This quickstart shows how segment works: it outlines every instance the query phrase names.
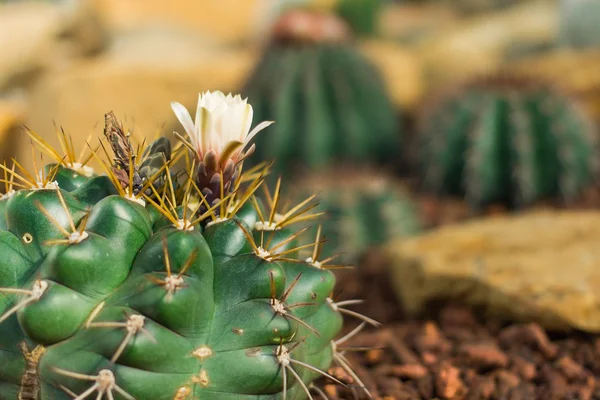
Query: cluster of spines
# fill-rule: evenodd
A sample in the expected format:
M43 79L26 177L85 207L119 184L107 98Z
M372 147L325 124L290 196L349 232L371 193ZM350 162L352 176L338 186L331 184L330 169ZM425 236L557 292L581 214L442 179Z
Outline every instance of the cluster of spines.
M4 182L8 185L7 196L14 192L13 187L28 190L55 190L59 202L68 218L68 229L40 204L36 203L37 207L62 234L65 238L44 242L48 246L77 244L89 238L86 228L90 210L77 220L71 213L60 188L54 179L61 166L76 172L85 171L87 178L94 175L86 164L93 158L99 161L120 196L141 205L150 204L155 211L179 230L192 230L196 227L232 220L242 229L254 254L269 263L279 261L306 263L309 267L322 269L339 268L344 266L327 264L334 258L319 260L323 243L319 229L316 240L312 244L293 247L289 247L307 229L282 237L278 232L295 223L309 221L319 217L322 213L311 213L315 205L311 203L313 196L280 212L280 179L272 196L266 189L268 206L264 207L254 193L262 186L269 166L256 167L241 175L234 190L227 194L221 189L223 195L219 203L206 208L205 212L198 216L199 204L206 203L206 199L190 175L179 190L175 189L169 171L170 163L165 164L164 169L167 183L160 193L150 180L136 196L121 187L118 177L112 171L109 164L99 156L98 149L91 149L91 155L75 162L70 149L65 157L59 158L58 152L32 132L33 139L58 162L48 171L41 170L34 178L15 160L12 168L3 165L5 176ZM103 369L93 376L55 368L56 374L82 381L90 381L89 389L78 395L65 387L59 388L76 399L84 399L94 395L99 399L112 399L115 392L128 399L133 398L119 387L113 372L108 369ZM144 327L144 317L138 314L124 315L124 321L104 322L94 322L95 317L101 312L104 303L100 303L92 312L82 329L96 329L100 328L124 330L124 338L110 360L112 364L116 362L130 341L138 334L150 335ZM293 366L307 369L317 374L341 383L326 372L291 357L291 352L302 342L298 341L288 345L280 343L274 356L281 367L284 383L283 399L291 376L301 385L307 396L311 398L311 389L323 397L323 392L313 385L306 386ZM307 303L288 304L287 300L300 278L301 273L286 289L282 295L277 296L273 276L270 277L271 297L270 304L275 314L288 318L301 325L314 335L319 336L318 331L294 315L291 310L311 304ZM353 371L339 346L367 324L378 326L376 321L344 308L355 301L335 302L330 298L326 301L336 311L360 318L364 321L352 334L331 343L334 360L362 387L362 383ZM4 321L26 306L39 300L47 290L48 282L37 278L30 288L0 288L0 293L18 295L22 299L0 316L0 322ZM185 285L185 271L193 261L194 254L176 275L170 267L168 250L165 243L164 252L166 273L163 279L155 278L154 283L164 288L168 297ZM234 217L246 204L251 204L258 218L250 230ZM26 374L32 374L43 351L43 346L24 354L30 361ZM307 248L312 248L312 255L303 261L290 257ZM189 399L191 389L183 386L174 398ZM132 190L133 180L130 173L129 186ZM22 170L22 175L16 171L15 166ZM145 189L149 189L152 194L147 196ZM64 135L62 143L69 143ZM108 151L100 144L108 158ZM189 171L195 169L193 163Z

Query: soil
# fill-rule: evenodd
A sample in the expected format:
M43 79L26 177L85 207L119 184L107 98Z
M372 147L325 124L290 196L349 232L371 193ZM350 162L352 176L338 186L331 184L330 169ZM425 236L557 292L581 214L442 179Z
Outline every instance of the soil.
M328 372L347 385L342 386L323 379L319 386L324 393L314 392L314 398L326 396L329 400L346 399L368 399L365 387L374 399L397 400L441 399L488 400L577 400L600 399L600 335L590 335L579 332L563 333L547 332L535 323L520 323L497 321L492 318L478 318L477 311L457 304L445 304L432 306L430 314L417 319L409 319L404 316L390 287L385 268L385 260L371 256L356 269L338 274L340 291L335 300L363 298L366 302L351 309L383 322L383 326L366 328L339 347L363 383L364 387L345 370L335 365ZM358 325L358 321L346 328L348 332Z

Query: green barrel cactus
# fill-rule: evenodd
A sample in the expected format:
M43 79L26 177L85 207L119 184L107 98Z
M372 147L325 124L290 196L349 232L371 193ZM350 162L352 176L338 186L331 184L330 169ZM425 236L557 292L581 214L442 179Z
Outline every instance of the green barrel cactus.
M299 183L295 193L290 196L300 198L314 192L317 200L310 196L311 200L318 202L312 212L323 217L318 227L311 226L316 236L326 241L327 246L320 250L321 257L329 258L335 256L338 262L356 265L370 251L394 239L413 236L420 233L423 228L418 208L406 190L390 178L381 173L357 172L344 172L343 174L333 172Z
M370 36L376 34L378 26L380 11L381 13L382 0L339 0L335 11L349 24L355 34L363 36Z
M94 399L182 400L189 399L304 399L320 392L313 382L321 376L339 382L325 371L335 362L362 385L340 349L347 337L335 340L343 325L342 314L357 315L330 298L336 281L326 262L298 260L300 232L291 229L294 222L305 219L307 210L300 210L285 221L276 221L277 200L271 209L253 196L264 181L267 166L242 172L242 162L250 149L249 140L270 122L261 123L251 133L252 107L240 98L216 93L201 94L195 121L179 103L171 104L187 133L179 150L188 161L182 174L172 174L180 154L167 161L170 147L163 138L134 152L129 137L108 113L106 138L115 157L104 158L98 150L90 153L106 174L98 174L84 163L74 163L71 148L66 156L46 145L38 135L35 141L57 161L43 169L27 172L19 163L4 168L9 189L0 200L0 399L31 400ZM160 190L152 183L163 180ZM363 316L363 325L373 321Z
M597 137L592 125L572 100L544 83L526 78L504 74L475 80L458 89L440 96L422 116L417 154L422 186L426 191L440 195L459 196L465 198L469 205L476 209L492 205L501 205L510 209L525 206L541 200L572 201L597 177Z
M349 29L342 21L331 15L302 10L295 10L282 15L274 28L272 41L255 70L249 78L243 91L255 107L255 114L262 119L273 119L277 121L273 128L256 139L257 150L252 160L276 159L275 168L286 173L303 168L316 169L340 162L352 164L394 164L397 159L400 147L399 128L395 111L378 72L349 42Z

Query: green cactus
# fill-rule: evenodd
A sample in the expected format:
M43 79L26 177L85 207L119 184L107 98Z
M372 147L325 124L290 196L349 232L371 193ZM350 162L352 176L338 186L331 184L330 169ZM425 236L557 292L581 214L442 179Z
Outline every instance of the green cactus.
M143 166L129 152L128 183L115 169L119 162L94 156L108 175L99 175L44 144L42 149L61 158L36 174L29 174L17 164L15 168L4 167L10 189L0 201L0 399L57 400L77 398L158 400L213 399L311 399L312 382L321 376L337 381L325 371L335 362L354 376L335 339L342 327L344 309L330 298L336 280L325 264L298 261L298 235L289 226L307 215L303 209L284 224L271 220L278 211L262 205L253 195L263 183L267 167L240 173L236 181L225 182L224 171L232 161L239 170L246 145L253 135L250 129L252 109L245 101L217 92L200 95L196 124L176 102L172 104L189 137L183 139L193 158L178 191L171 180L171 161L158 168L140 188L134 189L134 175ZM204 187L198 185L207 178L195 176L199 164L220 177L220 200L208 208ZM166 179L160 194L152 184L163 172ZM126 135L118 149L129 148ZM165 147L156 142L149 149ZM261 123L254 132L267 126ZM230 182L232 190L223 189Z
M595 179L597 171L597 138L592 125L572 100L545 84L534 80L505 74L498 76L475 80L454 91L440 96L422 116L419 143L417 154L423 189L438 194L464 197L470 206L477 209L491 205L500 205L510 208L522 207L541 200L572 201Z
M394 108L387 94L383 83L374 67L347 42L348 31L344 24L333 16L298 10L283 15L275 26L272 43L266 50L261 61L247 82L243 92L255 106L255 113L262 119L273 119L277 121L273 128L257 138L257 150L253 160L276 159L275 167L286 173L299 168L316 169L339 162L355 163L392 164L396 161L399 151L399 128Z
M355 34L363 36L370 36L376 34L378 26L378 19L382 4L382 0L339 0L337 7L337 12L351 27Z
M366 253L395 238L409 237L420 233L423 228L418 210L405 189L383 174L363 172L345 172L343 173L330 173L299 183L294 197L300 198L309 193L315 193L319 203L314 209L315 214L323 213L325 216L319 228L312 227L318 237L326 240L327 245L320 253L322 258L336 257L339 262L356 265Z

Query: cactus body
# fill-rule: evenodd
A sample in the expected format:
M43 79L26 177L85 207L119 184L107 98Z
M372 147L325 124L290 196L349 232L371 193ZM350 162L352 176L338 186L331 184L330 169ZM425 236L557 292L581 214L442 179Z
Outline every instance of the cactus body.
M378 21L382 0L339 0L337 7L337 12L343 19L347 21L356 35L367 36L374 35L377 30Z
M473 82L458 90L440 97L422 117L418 157L423 187L428 191L445 195L464 196L471 206L478 208L489 205L501 205L511 208L527 205L540 200L572 200L593 181L596 173L597 141L591 125L570 99L542 84L519 78L503 76Z
M258 222L271 212L240 190L227 196L227 208L198 217L200 207L192 201L194 175L182 184L184 194L167 184L163 196L148 196L143 189L135 196L121 186L117 174L83 176L63 165L45 167L50 173L39 183L6 194L0 202L0 399L57 400L77 398L153 399L300 399L308 397L310 383L324 375L334 360L342 360L334 340L343 325L340 310L330 298L336 280L327 267L292 261L297 255L297 239L288 227L262 232ZM260 177L248 179L254 191L264 180ZM203 200L202 187L193 192ZM143 165L156 170L153 161Z
M261 61L247 83L243 92L255 106L255 113L262 119L276 120L274 127L257 138L256 160L276 159L275 167L287 172L299 168L319 168L339 162L356 163L395 163L399 150L398 125L393 107L378 73L370 63L344 40L344 29L327 19L321 25L329 23L336 28L318 30L318 25L295 33L291 27L300 26L298 21L304 21L309 24L317 17L307 12L296 12L284 16L276 28L274 41L266 50ZM335 38L321 37L322 32L339 32Z
M299 189L303 195L310 193L317 193L319 203L315 210L326 214L321 223L321 237L328 242L322 253L323 258L337 255L338 260L355 266L368 251L375 249L391 240L415 235L421 233L422 225L418 209L404 189L383 174L355 173L334 173L326 174L299 184Z

